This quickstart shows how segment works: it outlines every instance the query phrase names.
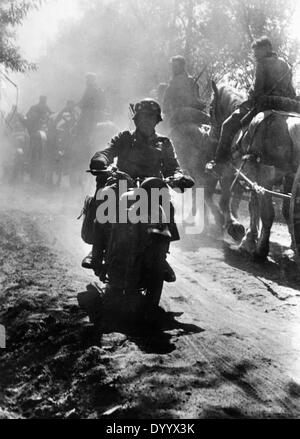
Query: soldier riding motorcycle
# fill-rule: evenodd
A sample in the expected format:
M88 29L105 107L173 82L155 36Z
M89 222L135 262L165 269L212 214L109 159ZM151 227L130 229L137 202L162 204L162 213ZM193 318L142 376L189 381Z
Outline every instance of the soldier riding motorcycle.
M117 201L120 197L127 197L129 193L119 194L119 180L126 180L132 191L134 187L140 187L150 192L153 187L160 189L168 184L179 188L183 191L185 187L191 187L195 184L191 177L184 176L178 162L174 148L170 140L166 137L161 136L155 132L156 125L162 120L160 105L152 99L145 99L133 106L133 118L136 128L134 132L124 131L113 138L109 147L103 151L96 153L91 161L90 168L93 174L97 175L97 191L108 188L114 188L117 194ZM176 277L166 260L166 256L171 241L179 240L179 235L174 219L174 209L171 205L169 222L162 224L100 224L96 218L93 228L93 250L82 262L83 268L93 268L103 281L108 278L109 285L123 285L124 290L132 290L149 287L149 282L156 284L153 304L158 305L162 287L163 281L175 281ZM105 168L111 164L116 157L118 171L114 173L106 172ZM140 258L134 258L138 254L144 255ZM130 264L135 259L136 264Z

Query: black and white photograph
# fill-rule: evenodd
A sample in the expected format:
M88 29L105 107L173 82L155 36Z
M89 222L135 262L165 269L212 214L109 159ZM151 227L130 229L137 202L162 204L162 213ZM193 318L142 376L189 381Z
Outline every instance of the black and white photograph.
M106 437L185 434L199 437L203 420L300 420L300 0L0 0L0 421L13 420L99 420Z

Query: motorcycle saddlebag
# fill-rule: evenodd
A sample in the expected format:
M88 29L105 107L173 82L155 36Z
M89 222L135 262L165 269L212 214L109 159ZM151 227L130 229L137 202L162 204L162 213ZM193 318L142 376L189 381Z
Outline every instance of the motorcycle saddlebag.
M81 237L84 242L91 245L94 243L94 221L96 217L96 211L97 207L95 198L90 196L86 196L81 214L79 218L83 217L82 225L81 230Z

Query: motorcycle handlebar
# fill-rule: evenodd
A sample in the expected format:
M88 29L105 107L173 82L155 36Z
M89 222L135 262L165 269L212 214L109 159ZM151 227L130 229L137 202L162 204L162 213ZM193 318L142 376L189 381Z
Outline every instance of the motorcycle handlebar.
M116 175L117 176L123 176L128 178L132 178L129 175L124 172L118 171L119 170L105 169L101 170L99 169L93 169L85 171L95 176L103 175L110 176Z
M87 173L90 173L95 176L99 175L110 174L111 174L111 172L105 169L105 170L92 169L90 170L86 170Z
M102 170L98 169L93 169L85 171L95 176L100 176L100 175L109 177L114 175L117 176L122 177L122 176L128 179L135 180L143 180L141 179L133 179L126 173L118 170L110 169L107 168ZM180 181L184 180L184 175L176 177L172 176L164 178L162 178L162 181L172 187L176 187L176 183L180 182ZM191 187L191 185L188 186Z

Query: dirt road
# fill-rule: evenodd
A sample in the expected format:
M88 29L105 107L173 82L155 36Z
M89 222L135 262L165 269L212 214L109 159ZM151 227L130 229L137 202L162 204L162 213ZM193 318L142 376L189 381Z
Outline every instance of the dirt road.
M124 418L207 418L300 417L300 272L294 262L281 256L287 242L287 232L284 226L277 225L273 234L271 256L266 264L259 265L240 255L232 243L204 237L183 237L182 242L173 246L170 261L177 274L177 283L165 285L161 306L165 311L161 329L139 328L124 332L116 330L101 333L91 325L85 313L77 307L77 294L86 289L87 284L96 280L92 274L80 268L80 263L88 248L80 239L80 222L75 220L81 208L81 198L66 190L60 194L40 194L38 189L27 194L20 191L1 196L0 221L0 323L6 326L8 346L0 351L0 417L69 418L97 418L101 417Z

